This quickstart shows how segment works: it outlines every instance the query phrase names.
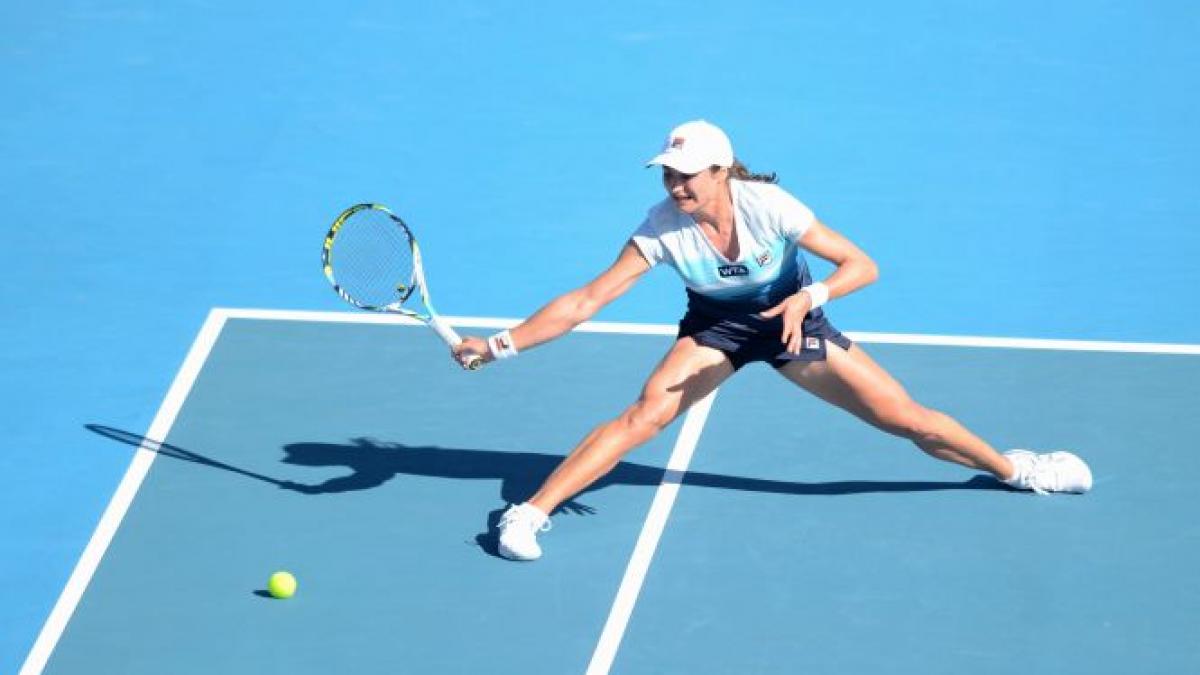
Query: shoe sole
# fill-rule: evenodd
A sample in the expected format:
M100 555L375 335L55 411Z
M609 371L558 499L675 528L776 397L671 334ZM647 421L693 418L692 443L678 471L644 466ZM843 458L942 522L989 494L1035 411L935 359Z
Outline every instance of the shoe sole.
M540 553L532 557L522 556L515 553L508 549L502 548L498 548L497 552L502 557L510 561L523 562L528 562L536 560L541 557Z

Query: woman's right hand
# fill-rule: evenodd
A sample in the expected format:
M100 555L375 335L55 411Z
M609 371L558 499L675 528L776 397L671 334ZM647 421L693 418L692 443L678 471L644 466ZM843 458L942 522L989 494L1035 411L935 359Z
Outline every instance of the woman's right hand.
M485 340L474 336L465 336L460 344L451 349L452 358L464 369L468 368L467 363L473 356L482 359L483 363L488 363L494 360Z

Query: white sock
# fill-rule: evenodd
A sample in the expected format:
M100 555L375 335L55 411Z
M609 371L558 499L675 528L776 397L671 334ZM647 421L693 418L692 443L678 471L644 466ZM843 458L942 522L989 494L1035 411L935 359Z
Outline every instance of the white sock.
M1021 473L1019 468L1016 463L1011 461L1013 469L1013 472L1011 476L1003 480L1004 483L1011 485L1016 483Z
M530 502L526 502L520 505L520 508L535 516L536 524L539 528L549 519L548 515Z
M1011 486L1018 487L1023 487L1023 471L1025 467L1025 463L1008 453L1004 454L1009 460L1013 470L1013 474L1003 482Z

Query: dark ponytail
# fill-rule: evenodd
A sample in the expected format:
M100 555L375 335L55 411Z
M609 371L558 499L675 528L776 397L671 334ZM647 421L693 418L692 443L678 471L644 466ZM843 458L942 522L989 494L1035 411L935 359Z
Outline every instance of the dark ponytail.
M753 173L739 160L735 158L733 163L729 170L729 178L737 180L770 183L778 183L778 178L776 173Z

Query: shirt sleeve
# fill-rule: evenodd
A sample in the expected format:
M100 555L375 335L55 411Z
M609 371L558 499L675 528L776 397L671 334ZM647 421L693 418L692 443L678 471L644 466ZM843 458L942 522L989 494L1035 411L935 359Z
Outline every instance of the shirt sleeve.
M652 268L665 259L665 252L659 232L654 222L653 213L651 213L635 231L630 238Z
M791 241L797 241L816 223L816 217L809 207L781 188L777 188L766 193L777 221L777 226L784 237Z

